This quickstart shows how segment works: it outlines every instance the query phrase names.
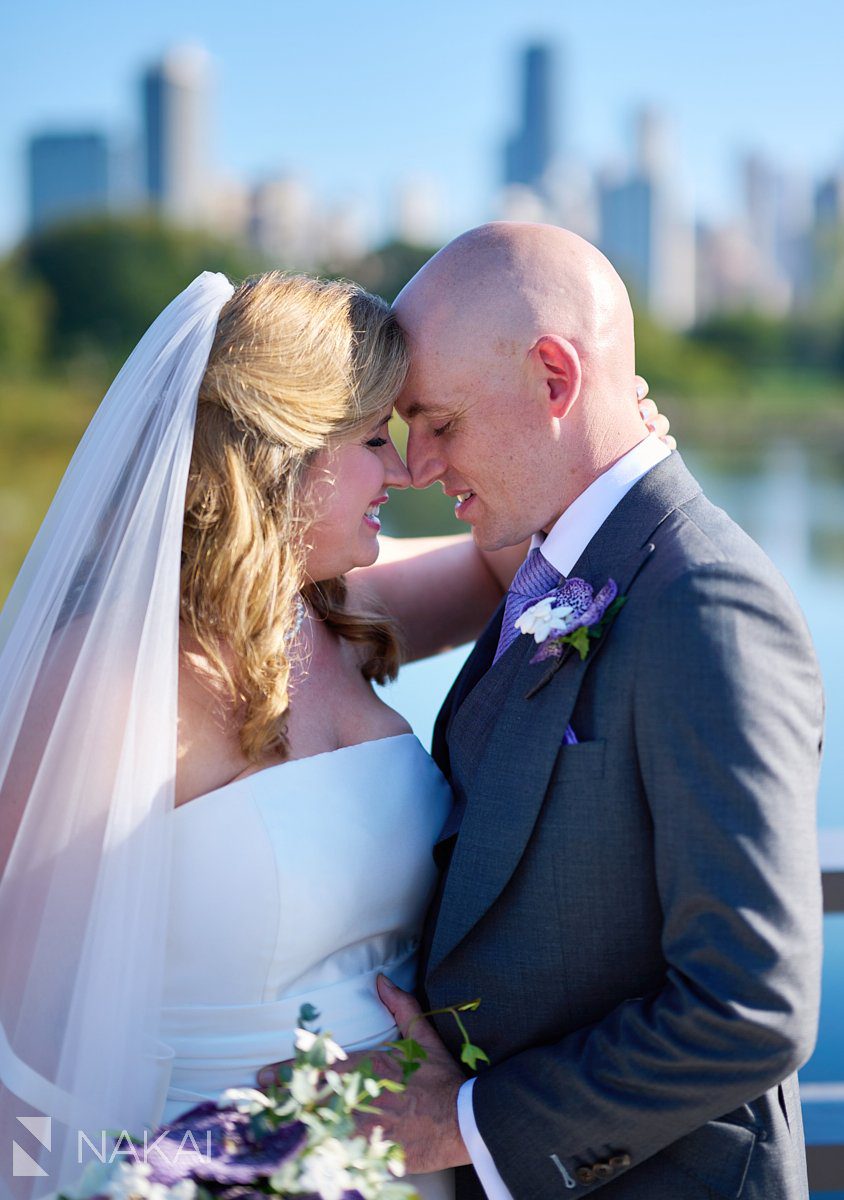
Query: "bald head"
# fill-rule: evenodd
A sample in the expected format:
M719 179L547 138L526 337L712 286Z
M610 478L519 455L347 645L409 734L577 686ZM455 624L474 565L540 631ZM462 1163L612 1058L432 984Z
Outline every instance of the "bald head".
M408 379L396 407L409 424L408 463L415 486L424 487L437 480L458 500L457 516L471 524L477 543L487 549L516 543L537 530L546 529L590 482L646 435L636 404L633 323L630 302L620 277L600 252L581 238L559 227L521 223L492 223L462 234L432 258L401 292L393 308L410 342L411 364Z
M470 230L449 243L418 272L397 298L394 308L412 342L418 338L440 347L445 354L485 338L490 344L488 349L526 353L538 338L548 334L567 339L576 347L583 365L585 390L610 396L634 374L633 316L625 286L612 265L594 246L570 231L543 224L496 222Z

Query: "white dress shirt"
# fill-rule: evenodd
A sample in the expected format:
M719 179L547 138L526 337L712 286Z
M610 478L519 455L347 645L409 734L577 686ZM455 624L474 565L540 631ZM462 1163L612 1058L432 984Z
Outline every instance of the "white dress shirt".
M542 554L561 575L568 576L589 543L621 500L640 479L670 454L669 448L654 434L650 434L589 485L561 515L548 534L538 533L532 538L531 549L541 545ZM512 1196L501 1177L475 1122L471 1098L475 1079L470 1079L461 1086L458 1095L458 1120L461 1134L488 1200L512 1200Z

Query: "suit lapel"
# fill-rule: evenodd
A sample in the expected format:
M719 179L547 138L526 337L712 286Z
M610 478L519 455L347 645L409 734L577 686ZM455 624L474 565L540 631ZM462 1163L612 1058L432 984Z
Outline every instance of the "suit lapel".
M611 627L592 647L585 661L573 652L550 663L531 664L536 645L528 636L518 637L502 658L481 677L450 722L449 740L468 738L470 746L480 725L494 719L495 729L485 744L451 860L431 949L428 970L434 970L491 907L515 871L536 823L583 680L612 635ZM656 548L649 538L668 514L701 490L675 453L643 478L615 509L585 551L571 575L584 577L598 590L610 576L616 580L621 594L628 594Z
M456 681L451 706L451 720L455 719L459 710L488 673L494 658L500 636L506 595L484 630L464 666Z
M494 629L494 636L474 665L474 669L468 678L468 685L462 691L462 702L452 715L449 740L467 737L473 739L472 730L505 702L510 692L512 681L520 662L519 650L522 639L517 638L497 662L493 662L500 635L504 601L487 631Z
M499 607L484 630L455 680L436 718L432 740L432 756L446 778L451 779L450 749L452 724L464 701L487 671L492 661L498 641L505 602L503 598Z
M428 968L432 971L472 928L502 892L521 859L541 809L549 781L586 674L611 636L610 630L593 645L584 661L574 651L551 663L531 664L537 646L531 638L522 635L477 685L453 721L453 736L473 738L473 726L482 711L501 712L471 789L472 799L467 805L450 863ZM616 576L620 591L626 595L654 548L651 542L628 559ZM556 676L554 688L545 687Z

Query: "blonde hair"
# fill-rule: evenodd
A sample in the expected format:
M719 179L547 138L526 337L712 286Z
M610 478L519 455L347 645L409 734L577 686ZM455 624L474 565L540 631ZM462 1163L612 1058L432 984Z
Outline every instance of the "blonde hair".
M272 272L245 280L223 308L200 391L185 507L181 581L181 621L199 644L213 671L242 716L240 743L243 754L253 763L272 750L286 757L292 638L300 595L332 631L364 646L363 676L382 682L395 675L401 657L395 626L383 613L347 611L345 581L341 578L315 583L306 581L304 562L307 529L316 514L308 511L306 476L316 453L360 434L393 403L406 378L408 363L403 334L385 303L354 284Z

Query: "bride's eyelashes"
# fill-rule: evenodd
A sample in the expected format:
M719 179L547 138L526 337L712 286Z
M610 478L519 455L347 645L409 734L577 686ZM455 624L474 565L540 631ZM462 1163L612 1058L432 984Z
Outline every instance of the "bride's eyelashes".
M377 424L375 433L363 443L368 447L374 449L379 449L386 445L390 442L390 438L382 436L378 431L386 428L392 414L388 414Z

